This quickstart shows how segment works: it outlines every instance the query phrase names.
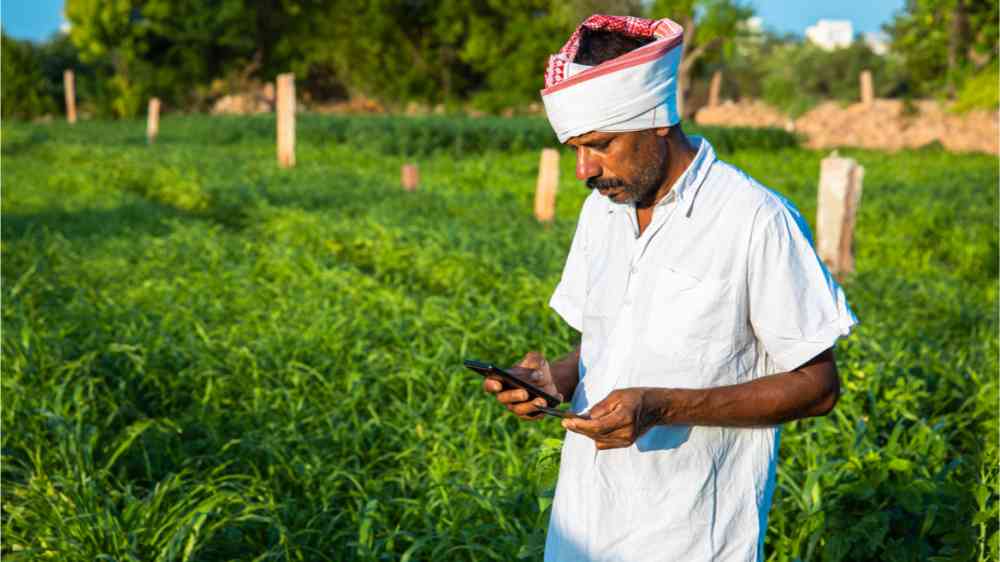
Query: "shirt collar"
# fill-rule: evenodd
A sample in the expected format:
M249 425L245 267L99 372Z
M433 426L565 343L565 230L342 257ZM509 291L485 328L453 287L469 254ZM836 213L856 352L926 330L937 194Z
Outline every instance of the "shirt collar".
M656 207L664 206L675 200L683 210L684 215L690 215L690 207L711 166L717 159L713 148L707 140L700 136L693 135L688 138L698 149L692 161L676 181L667 195L657 202ZM633 209L634 205L619 204L611 203L607 212L612 213L619 209Z

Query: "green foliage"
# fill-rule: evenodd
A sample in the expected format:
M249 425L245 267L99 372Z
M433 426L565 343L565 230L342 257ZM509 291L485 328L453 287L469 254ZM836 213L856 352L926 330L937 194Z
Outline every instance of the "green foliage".
M692 57L696 59L704 55L708 63L718 61L728 49L732 48L736 41L745 35L744 21L755 14L752 6L739 0L656 0L649 4L648 16L654 18L670 18L685 27L685 57Z
M954 94L969 75L996 64L998 52L998 20L1000 16L1000 0L908 0L906 7L886 28L892 38L892 50L902 56L909 80L918 94L937 96L947 89Z
M468 36L462 48L461 57L483 76L483 83L472 95L473 104L486 111L497 111L503 108L541 102L539 92L544 86L544 72L549 56L558 51L575 28L586 16L576 17L569 3L549 0L527 0L519 2L487 2L488 7L469 19Z
M311 40L310 58L333 68L355 92L365 94L391 104L415 100L438 103L454 101L478 80L460 55L469 20L475 18L477 12L467 3L455 0L440 2L401 2L393 0L381 0L367 3L361 9L348 7L343 1L333 8L316 14L321 18L318 27L323 31Z
M824 100L838 100L845 103L855 103L859 101L860 91L858 77L862 70L870 70L875 77L876 95L884 95L900 88L900 83L894 76L894 69L886 58L875 55L864 42L856 41L848 47L827 51L806 41L773 43L755 53L746 63L759 69L760 74L754 78L759 80L763 99L795 117Z
M37 117L55 110L55 102L45 90L40 58L33 44L27 41L20 41L9 37L4 33L0 33L0 56L2 56L2 71L0 99L3 119L17 118L26 119Z
M65 109L64 70L70 69L74 71L78 112L85 116L115 116L113 106L116 99L112 94L113 68L108 60L98 59L91 63L81 62L78 51L66 34L57 33L45 41L38 43L16 41L4 36L3 58L4 117L31 118L47 115L64 115Z
M954 108L955 111L961 112L978 109L985 110L996 110L1000 105L1000 74L996 65L992 65L966 81L958 95Z
M748 35L744 22L754 14L752 6L737 0L656 0L650 4L649 11L650 17L658 18L667 17L681 24L685 29L683 58L678 69L678 80L681 93L680 110L684 118L691 117L694 105L685 101L691 96L692 79L698 68L705 69L707 65L715 64L732 56L737 44Z
M304 122L304 134L321 141L325 139L373 148L383 153L409 155L426 155L441 151L460 156L467 153L479 153L492 150L527 150L559 146L547 120L537 117L505 118L490 117L470 119L443 117L402 118L398 117L322 117L316 116ZM739 148L777 148L793 147L798 144L797 136L780 129L722 128L684 124L686 133L708 137L719 150L730 151Z
M396 109L411 101L450 107L466 102L491 112L538 103L548 56L558 50L582 19L596 12L672 17L695 27L682 72L687 77L697 59L715 60L728 51L750 9L730 0L646 4L634 1L551 0L410 2L380 0L359 5L345 0L284 0L273 2L230 0L208 3L195 0L68 0L65 13L72 24L71 37L86 64L113 67L104 77L101 113L124 117L138 116L147 97L158 96L168 105L203 108L209 98L225 90L244 89L254 81L271 80L278 72L295 71L305 99L324 99L332 95L364 95Z
M310 27L314 10L329 8L331 2L315 3L305 1L255 2L248 0L225 0L209 3L193 0L113 0L68 0L65 14L72 24L70 35L85 62L111 64L115 74L108 77L109 108L119 117L135 117L149 97L157 95L167 103L199 106L205 100L211 81L229 78L245 82L252 76L271 80L278 72L301 69L297 61L303 58L302 47L297 46L296 37L315 36L317 32Z
M140 123L3 124L2 360L3 552L12 560L383 560L539 559L562 430L552 421L522 424L479 393L479 379L459 366L463 356L511 362L533 347L556 357L578 338L545 304L558 279L586 189L573 179L573 158L563 157L556 221L544 228L531 217L539 152L528 142L503 152L499 141L471 151L436 150L423 154L419 191L402 192L398 173L406 151L361 138L368 124L305 115L294 170L275 166L272 118L164 117L156 146L146 146ZM831 416L788 424L783 432L777 489L766 543L770 560L997 560L997 247L997 159L927 150L894 154L849 150L867 169L857 232L857 273L845 280L847 294L862 323L837 349L844 394ZM791 148L726 149L722 156L794 200L812 223L820 153ZM448 144L490 121L468 120L426 142ZM406 121L408 133L438 121Z

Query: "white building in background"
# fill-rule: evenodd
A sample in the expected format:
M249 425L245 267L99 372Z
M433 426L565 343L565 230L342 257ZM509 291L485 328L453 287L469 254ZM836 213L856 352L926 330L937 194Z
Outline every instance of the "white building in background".
M871 49L874 53L881 56L886 54L889 49L889 39L888 35L882 32L871 32L863 34L863 40Z
M825 50L832 50L849 46L853 40L853 24L848 20L831 20L821 19L814 25L807 28L805 32L806 38L813 43Z
M59 31L64 34L69 34L71 29L71 25L67 18L66 19L65 10L63 9L60 13L61 17L61 21Z

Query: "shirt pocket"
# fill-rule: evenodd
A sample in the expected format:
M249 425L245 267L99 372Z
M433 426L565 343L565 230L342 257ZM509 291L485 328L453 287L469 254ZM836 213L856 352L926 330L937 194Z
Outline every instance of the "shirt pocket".
M695 276L672 267L664 266L658 271L653 286L642 340L648 351L654 355L670 357L676 360L688 360L699 363L715 363L731 355L737 335L735 331L736 304L731 291L731 285L727 280Z

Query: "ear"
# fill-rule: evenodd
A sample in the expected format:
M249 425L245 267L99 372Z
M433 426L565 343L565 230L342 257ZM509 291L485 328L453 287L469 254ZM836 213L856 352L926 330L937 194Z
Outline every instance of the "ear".
M654 129L655 134L660 137L666 137L670 134L671 128L672 127L662 127Z

